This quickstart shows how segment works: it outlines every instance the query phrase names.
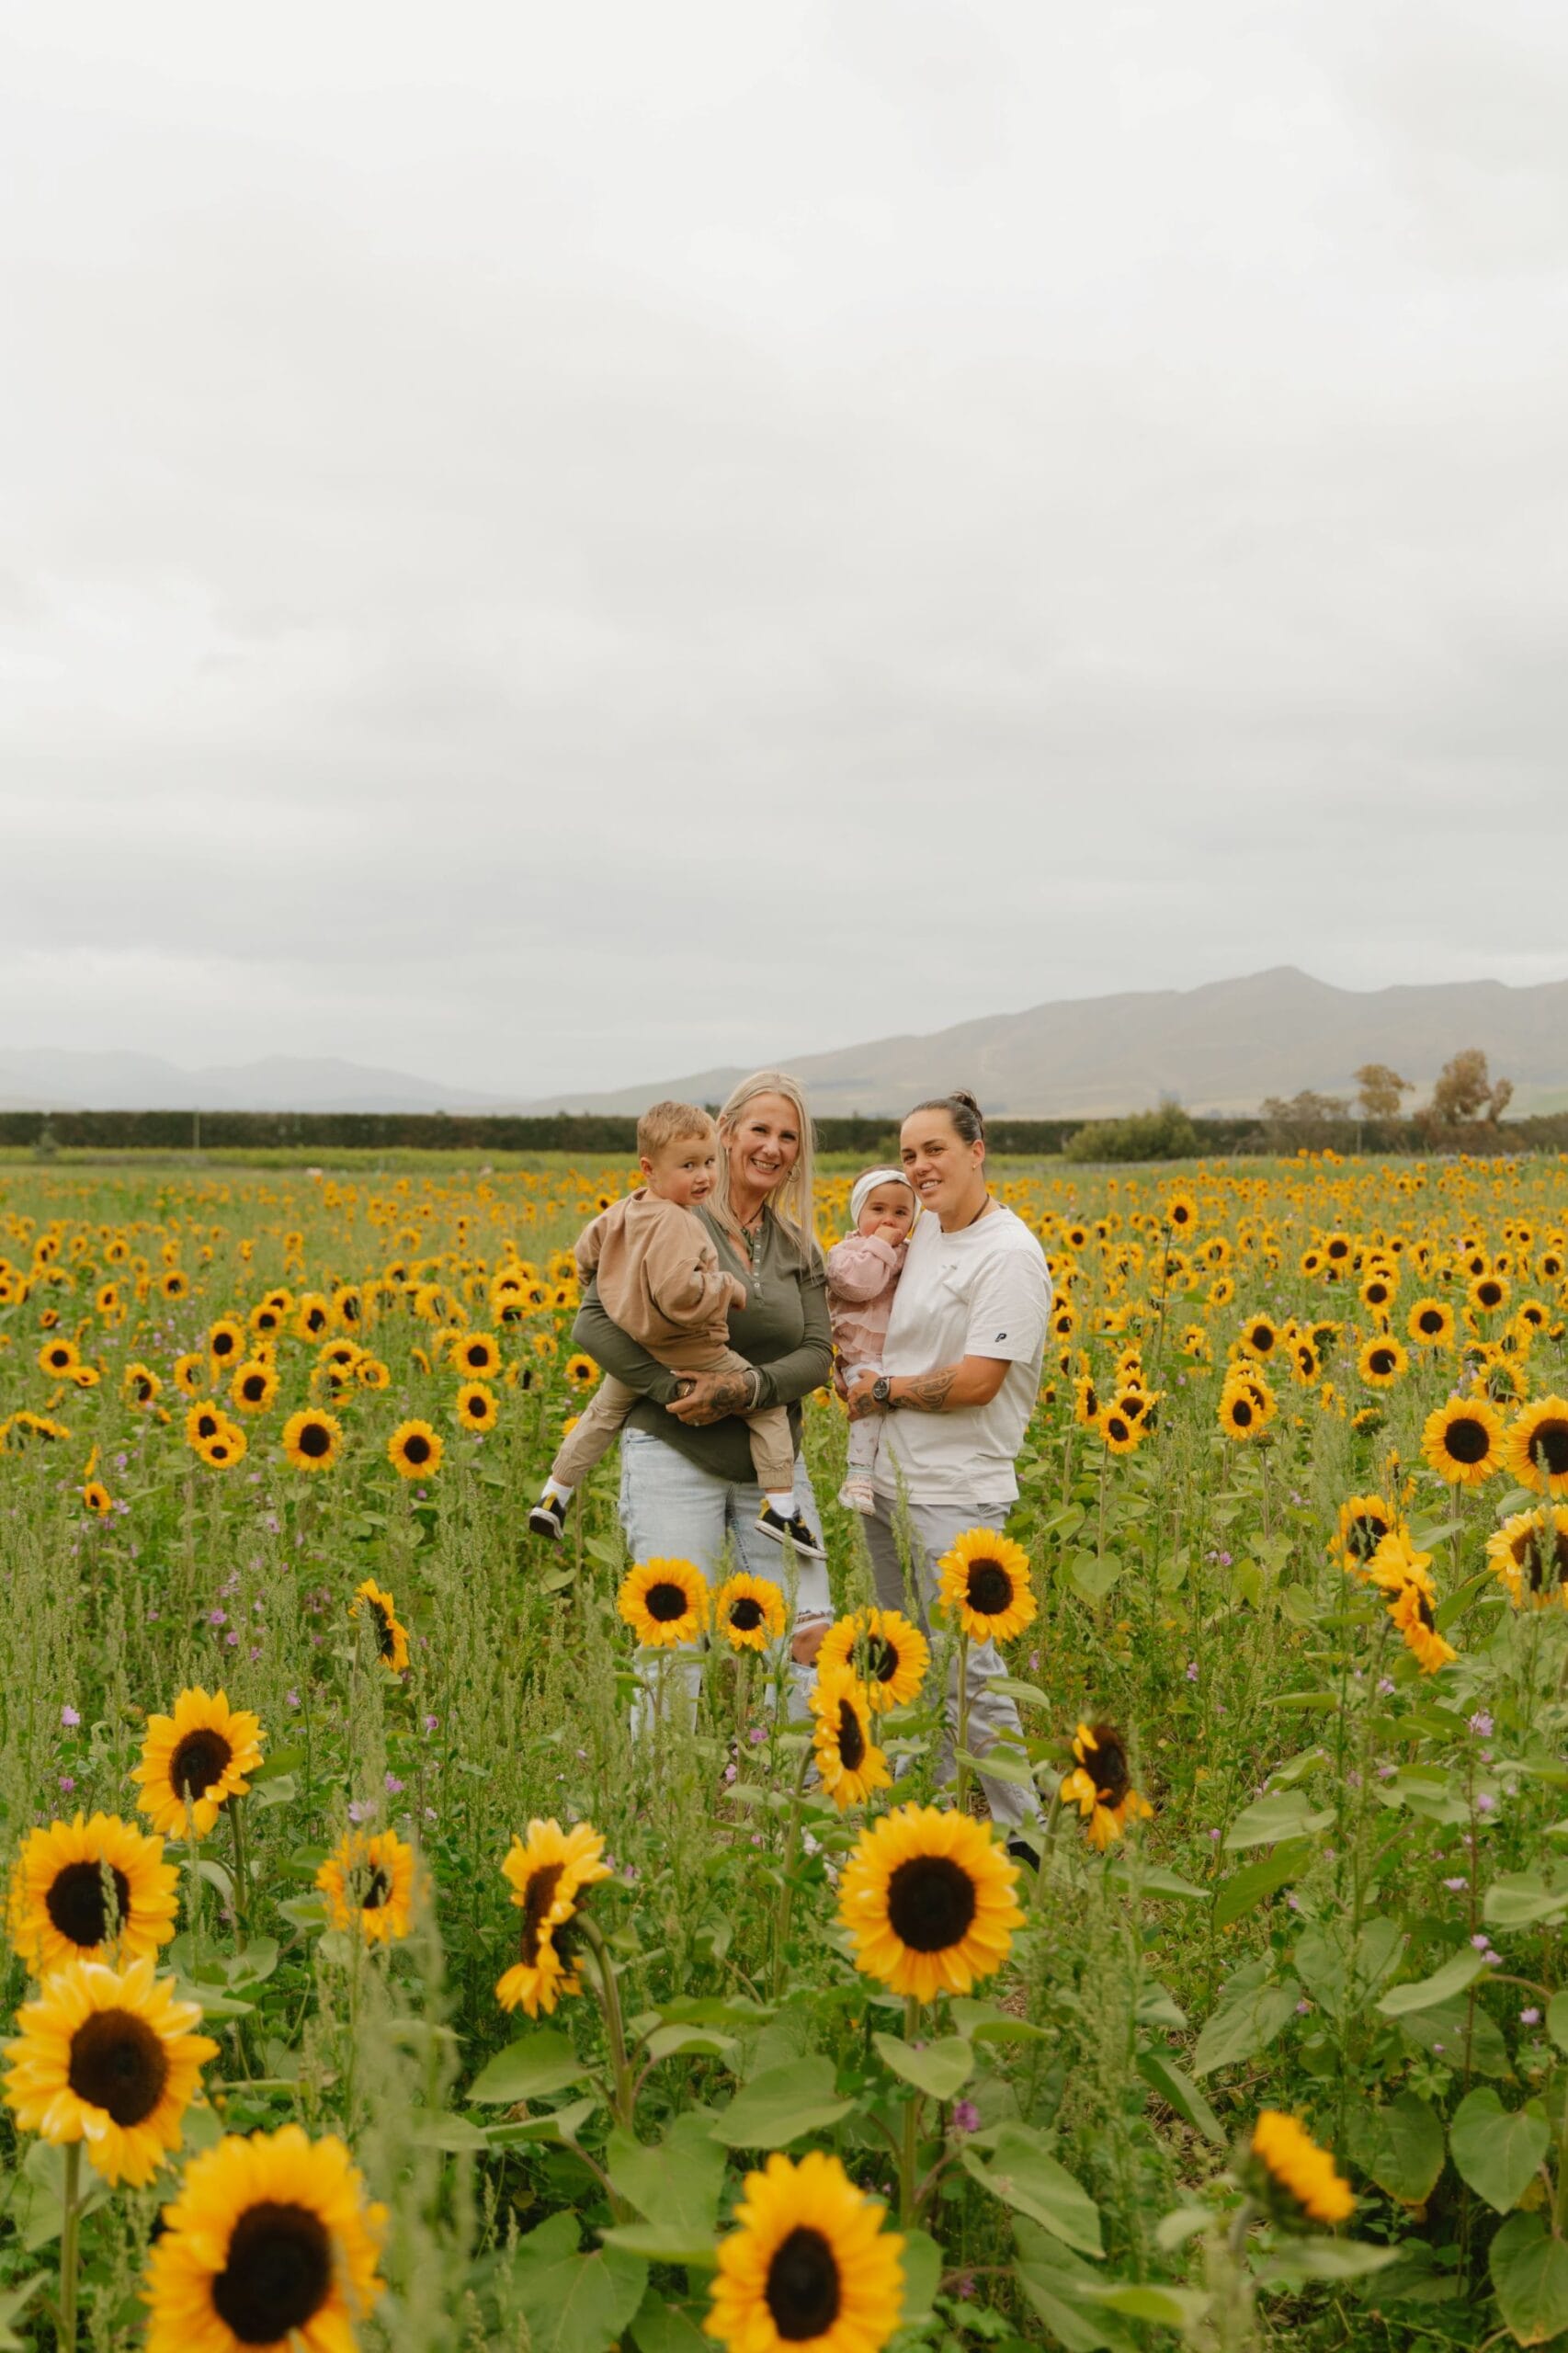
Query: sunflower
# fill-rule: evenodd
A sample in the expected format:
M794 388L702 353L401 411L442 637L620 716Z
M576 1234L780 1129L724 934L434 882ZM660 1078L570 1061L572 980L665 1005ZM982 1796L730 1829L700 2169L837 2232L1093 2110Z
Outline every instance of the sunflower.
M1137 1449L1142 1442L1144 1428L1141 1419L1128 1416L1119 1404L1102 1409L1096 1426L1108 1450L1115 1454L1127 1454Z
M1407 1369L1409 1360L1406 1351L1391 1333L1377 1334L1362 1345L1358 1355L1358 1370L1361 1379L1369 1384L1381 1387L1392 1386Z
M911 1701L923 1685L931 1660L929 1645L922 1631L899 1611L868 1608L838 1620L830 1629L818 1652L819 1673L838 1665L859 1673L874 1713Z
M967 1995L977 1980L994 1973L1008 1957L1014 1930L1025 1918L1015 1899L1017 1870L985 1826L967 1813L913 1804L901 1807L864 1828L841 1877L838 1916L854 1938L856 1967L896 1992L928 2001L941 1992Z
M749 2173L734 2212L735 2226L722 2241L705 2332L738 2353L878 2353L899 2326L903 2290L903 2238L881 2229L886 2209L854 2187L837 2156L813 2149L797 2164L779 2152L768 2156L765 2171Z
M1515 1608L1529 1603L1545 1608L1557 1601L1568 1608L1568 1507L1545 1506L1510 1517L1488 1540L1486 1548L1488 1565L1504 1582Z
M1440 1478L1453 1485L1477 1485L1485 1482L1503 1467L1506 1440L1503 1420L1496 1408L1483 1392L1468 1397L1454 1396L1428 1415L1423 1428L1422 1449L1426 1461Z
M521 2006L530 2019L553 2011L561 1995L581 1990L569 1956L556 1948L555 1935L571 1923L585 1890L610 1876L609 1867L603 1859L604 1838L589 1824L580 1823L564 1834L555 1818L530 1820L526 1841L515 1836L501 1869L513 1888L511 1901L522 1913L517 1961L502 1976L495 1988L497 2001L509 2011Z
M1198 1214L1197 1205L1191 1196L1181 1191L1171 1195L1166 1201L1165 1211L1165 1222L1175 1230L1187 1232L1196 1225Z
M330 1302L318 1293L306 1292L301 1295L297 1303L294 1328L298 1336L306 1340L317 1338L331 1329L333 1314Z
M871 1738L869 1705L864 1685L846 1666L819 1672L807 1703L817 1721L813 1736L817 1771L823 1785L841 1810L866 1802L874 1790L891 1786L892 1777L885 1755Z
M763 1651L770 1641L781 1640L786 1631L787 1616L783 1592L773 1580L739 1572L726 1580L713 1599L713 1624L733 1650Z
M957 1620L972 1642L1009 1641L1037 1616L1037 1605L1030 1583L1028 1555L1017 1542L994 1531L975 1528L960 1534L937 1563L940 1603Z
M363 2182L343 2142L332 2135L312 2143L298 2124L273 2132L227 2137L187 2165L178 2197L163 2210L164 2231L150 2248L144 2300L150 2307L146 2353L244 2353L244 2348L301 2346L305 2353L352 2353L355 2324L382 2292L376 2256L387 2219L385 2207L366 2201Z
M276 1370L252 1358L236 1366L229 1392L242 1412L256 1414L264 1411L274 1402L279 1381Z
M462 1383L457 1393L453 1409L455 1417L461 1427L472 1431L484 1433L495 1426L498 1411L498 1401L494 1392L483 1382L474 1381Z
M1226 1436L1235 1440L1244 1442L1256 1439L1267 1426L1267 1417L1251 1385L1228 1382L1222 1392L1218 1410L1220 1427Z
M362 1603L375 1632L378 1654L390 1673L398 1677L408 1667L409 1656L406 1630L397 1618L394 1598L369 1577L358 1586L348 1612L353 1619L360 1617Z
M69 1377L80 1360L78 1349L74 1342L64 1336L46 1342L39 1350L37 1360L40 1370L51 1378L58 1381Z
M355 1367L355 1380L359 1386L377 1391L384 1391L390 1387L392 1377L389 1366L382 1360L367 1352L359 1357Z
M1418 1346L1437 1347L1452 1346L1455 1329L1452 1311L1447 1304L1434 1297L1425 1296L1414 1302L1406 1320L1406 1329L1409 1336Z
M85 1483L82 1492L82 1498L85 1507L96 1517L104 1518L110 1516L113 1510L113 1499L105 1486L96 1480L89 1480Z
M1339 1509L1335 1533L1328 1547L1331 1555L1347 1574L1363 1575L1381 1542L1396 1526L1396 1514L1380 1495L1358 1495L1348 1497Z
M569 1386L583 1391L592 1387L598 1380L599 1369L593 1359L585 1353L577 1352L569 1357L564 1367L564 1377Z
M358 1926L367 1946L405 1937L410 1929L415 1880L414 1849L391 1831L369 1836L351 1829L321 1866L314 1885L325 1895L332 1927L344 1931Z
M86 1822L79 1812L72 1823L56 1822L29 1831L13 1868L9 1913L10 1936L17 1952L40 1979L71 1960L150 1957L173 1938L177 1909L176 1870L163 1861L163 1842L117 1817L97 1813Z
M1434 1597L1417 1582L1410 1579L1398 1586L1387 1608L1388 1619L1402 1632L1406 1645L1417 1660L1423 1673L1435 1673L1458 1655L1437 1630Z
M208 1336L209 1354L215 1365L224 1368L239 1360L244 1349L245 1337L244 1327L233 1317L223 1317L210 1327Z
M186 1443L197 1451L228 1427L228 1418L215 1403L204 1400L193 1404L187 1413L184 1425Z
M199 1399L207 1376L207 1359L198 1353L187 1353L176 1358L173 1369L173 1377L176 1386L187 1396L194 1400Z
M1251 2135L1249 2154L1262 2176L1260 2186L1275 2193L1285 2192L1294 2219L1304 2217L1334 2226L1348 2219L1357 2203L1346 2182L1337 2174L1331 2154L1318 2146L1296 2118L1273 2109L1260 2111Z
M127 1365L121 1376L121 1392L129 1405L139 1407L153 1404L161 1392L163 1384L158 1375L149 1366L138 1360Z
M1152 1818L1153 1808L1132 1787L1125 1738L1113 1725L1100 1721L1092 1726L1079 1722L1072 1746L1077 1766L1061 1784L1060 1798L1063 1803L1077 1803L1092 1843L1102 1851L1123 1834L1127 1821Z
M243 1430L238 1426L225 1419L221 1428L197 1449L201 1459L210 1469L230 1469L245 1456L248 1442Z
M694 1563L676 1558L656 1558L634 1565L621 1583L617 1604L619 1616L634 1630L641 1643L649 1648L670 1647L695 1641L707 1626L710 1603L707 1580Z
M138 1804L160 1833L204 1836L213 1828L224 1802L249 1790L246 1775L261 1762L261 1728L255 1713L231 1710L223 1690L210 1696L199 1686L179 1693L172 1716L149 1715L141 1762L130 1778L142 1785Z
M463 1333L450 1346L450 1361L466 1379L480 1380L493 1378L500 1370L502 1362L501 1351L494 1336L483 1333Z
M4 2046L8 2064L4 2094L19 2127L56 2144L85 2142L89 2163L108 2182L144 2186L180 2141L182 2114L198 2087L200 2063L217 2055L218 2044L191 2030L200 2023L200 2005L174 1999L172 1979L156 1980L152 1957L133 1959L121 1972L94 1961L69 1960L48 1976L38 2000L18 2008L18 2036Z
M1431 1554L1416 1550L1406 1529L1397 1524L1376 1545L1366 1566L1369 1579L1385 1592L1397 1593L1407 1584L1414 1584L1430 1600L1436 1600L1436 1587L1430 1574Z
M1100 1402L1093 1376L1085 1372L1076 1380L1074 1386L1074 1418L1080 1427L1092 1427L1096 1426L1100 1410Z
M1360 1297L1363 1303L1374 1312L1381 1313L1392 1309L1398 1289L1398 1275L1380 1267L1369 1274L1360 1286Z
M388 1459L401 1477L410 1481L433 1476L439 1471L444 1450L444 1441L427 1422L413 1418L400 1425L386 1443Z
M1468 1285L1467 1295L1470 1305L1480 1313L1494 1313L1506 1305L1510 1295L1510 1284L1500 1273L1487 1272L1480 1275Z
M1279 1336L1277 1326L1267 1314L1257 1313L1249 1317L1244 1324L1239 1338L1239 1345L1245 1354L1260 1361L1270 1356L1278 1344Z
M175 1302L186 1296L189 1289L188 1279L182 1270L176 1267L171 1267L160 1278L159 1288L162 1297L166 1301Z
M1533 1492L1554 1497L1568 1495L1568 1403L1553 1393L1525 1408L1511 1424L1506 1436L1506 1463L1517 1482Z
M341 1423L332 1415L313 1406L293 1414L284 1425L281 1436L286 1457L296 1469L311 1472L321 1472L333 1466L341 1451L344 1435Z

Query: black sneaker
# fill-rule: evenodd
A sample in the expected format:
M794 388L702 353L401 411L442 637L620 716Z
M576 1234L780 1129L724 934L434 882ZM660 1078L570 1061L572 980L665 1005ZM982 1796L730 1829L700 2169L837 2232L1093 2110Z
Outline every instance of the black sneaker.
M530 1510L528 1523L530 1532L558 1543L562 1540L566 1505L559 1496L552 1495L543 1499Z
M1022 1867L1038 1872L1041 1858L1033 1846L1021 1837L1015 1837L1007 1842L1006 1850L1008 1857Z
M789 1540L804 1557L825 1561L827 1554L820 1538L812 1532L798 1508L790 1518L786 1518L766 1502L756 1524L757 1530L773 1540L782 1543Z

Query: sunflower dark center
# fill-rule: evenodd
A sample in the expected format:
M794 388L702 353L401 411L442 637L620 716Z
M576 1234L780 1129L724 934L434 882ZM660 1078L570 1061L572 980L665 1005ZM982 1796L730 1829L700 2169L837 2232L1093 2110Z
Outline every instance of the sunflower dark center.
M372 1603L373 1621L376 1629L379 1656L388 1660L395 1654L395 1641L391 1614L381 1602Z
M484 1367L488 1361L488 1351L482 1347L473 1347L467 1353L470 1365L477 1369Z
M1397 1360L1392 1350L1385 1348L1377 1348L1372 1351L1369 1360L1372 1370L1379 1375L1390 1374L1395 1368Z
M866 1664L869 1676L881 1683L890 1683L895 1677L899 1668L899 1655L895 1645L883 1635L872 1634L866 1641Z
M559 1862L541 1867L531 1875L526 1890L519 1943L519 1958L525 1966L536 1966L545 1924L554 1901L564 1866Z
M796 2226L780 2243L769 2262L764 2296L777 2332L786 2342L801 2342L826 2335L836 2320L841 2306L841 2286L837 2260L824 2234L809 2226Z
M331 1441L330 1433L324 1424L313 1420L305 1424L300 1432L298 1441L300 1451L310 1457L320 1458L327 1454Z
M72 2036L68 2077L70 2088L83 2102L107 2111L116 2124L123 2128L142 2125L159 2105L168 2075L168 2060L162 2039L146 2021L132 2012L111 2008L92 2012Z
M84 1859L66 1865L55 1877L47 1893L45 1905L53 1927L63 1937L82 1949L102 1945L110 1931L110 1906L105 1887L106 1867L98 1861ZM113 1888L113 1918L122 1923L130 1916L131 1888L126 1875L115 1868L108 1873Z
M214 1336L212 1344L213 1353L218 1356L223 1356L233 1352L234 1346L233 1336L226 1332L221 1332Z
M211 1727L202 1727L186 1734L174 1750L169 1768L169 1781L176 1797L200 1799L222 1779L233 1758L233 1748L225 1737Z
M674 1622L686 1614L688 1607L688 1597L681 1586L670 1581L660 1581L650 1586L644 1599L648 1614L654 1621L662 1624Z
M1434 1308L1422 1310L1418 1318L1419 1327L1424 1333L1434 1334L1440 1332L1444 1324L1444 1316L1440 1310Z
M1233 1401L1232 1407L1232 1419L1239 1427L1247 1427L1254 1417L1254 1411L1249 1402L1244 1398L1238 1398Z
M1465 1466L1474 1465L1484 1460L1490 1449L1490 1437L1485 1424L1476 1417L1465 1415L1456 1417L1448 1424L1443 1436L1444 1449L1454 1461Z
M747 1632L756 1630L763 1622L764 1613L760 1604L754 1597L743 1596L733 1600L729 1612L730 1624L737 1631Z
M253 1374L246 1377L243 1384L243 1394L247 1402L255 1403L259 1402L264 1394L266 1386L266 1378L262 1375Z
M274 2346L311 2320L327 2300L333 2279L332 2245L328 2233L319 2215L299 2205L265 2201L251 2206L240 2216L231 2234L225 2268L211 2280L211 2298L217 2313L242 2345Z
M970 1563L968 1580L968 1601L977 1614L987 1616L1001 1615L1011 1606L1014 1597L1013 1583L1005 1568L995 1561L976 1559Z
M1568 1474L1568 1421L1555 1419L1542 1422L1529 1436L1528 1449L1532 1463L1543 1467L1554 1477Z
M1389 1531L1388 1523L1375 1516L1359 1515L1350 1522L1346 1530L1346 1549L1358 1560L1367 1561Z
M1431 1605L1424 1595L1416 1591L1415 1598L1415 1612L1421 1625L1428 1631L1434 1631L1436 1628L1436 1620Z
M420 1465L428 1460L430 1453L430 1444L422 1433L415 1432L410 1434L404 1441L404 1452L407 1461Z
M1107 1421L1108 1435L1117 1443L1123 1442L1131 1437L1131 1428L1126 1420L1119 1415L1111 1415Z
M385 1870L378 1865L372 1869L359 1898L360 1908L367 1910L377 1910L385 1906L391 1893L391 1881Z
M847 1699L840 1699L837 1745L841 1760L846 1769L851 1773L858 1772L865 1758L867 1745L856 1710Z
M216 1435L219 1426L216 1416L210 1413L204 1413L199 1415L197 1425L199 1436L204 1438L210 1438Z
M1539 1594L1549 1581L1568 1587L1568 1533L1554 1530L1548 1543L1540 1530L1532 1530L1526 1538L1523 1546L1516 1549L1516 1555L1528 1574L1531 1590Z
M918 1952L942 1951L960 1942L976 1913L976 1890L972 1880L958 1862L945 1856L919 1855L896 1866L889 1880L887 1901L890 1923L904 1945Z
M1125 1749L1119 1736L1108 1727L1092 1727L1096 1745L1087 1760L1087 1769L1095 1784L1096 1799L1102 1805L1112 1808L1119 1805L1130 1789L1131 1779Z
M1494 1282L1483 1282L1478 1287L1478 1297L1483 1306L1491 1307L1496 1305L1501 1298L1501 1287Z

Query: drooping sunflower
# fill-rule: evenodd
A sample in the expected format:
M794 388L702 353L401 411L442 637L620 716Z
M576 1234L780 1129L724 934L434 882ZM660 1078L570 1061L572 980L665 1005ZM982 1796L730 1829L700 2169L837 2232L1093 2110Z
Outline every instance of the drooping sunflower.
M813 1741L818 1779L841 1810L866 1802L874 1790L891 1786L892 1776L885 1755L872 1739L870 1710L865 1688L847 1667L834 1667L818 1675L807 1703L816 1721Z
M958 1620L971 1642L1009 1641L1035 1618L1039 1610L1030 1582L1028 1555L1020 1545L997 1531L976 1528L961 1532L937 1562L940 1606Z
M1408 1368L1408 1355L1400 1342L1390 1333L1380 1333L1363 1343L1358 1353L1358 1369L1360 1378L1369 1384L1379 1387L1392 1387Z
M603 1859L604 1839L589 1824L580 1823L564 1834L555 1818L530 1820L526 1840L516 1836L501 1868L513 1889L511 1903L522 1912L517 1960L496 1984L496 1999L507 2011L521 2006L530 2018L552 2012L561 1995L581 1990L570 1956L556 1944L557 1933L569 1926L587 1888L611 1875Z
M483 1380L494 1378L501 1368L502 1357L497 1342L491 1334L472 1332L463 1334L453 1342L450 1348L450 1361L466 1379Z
M824 1640L818 1656L819 1673L838 1665L858 1673L866 1688L871 1710L876 1713L904 1704L915 1696L925 1680L930 1662L930 1646L922 1631L900 1611L868 1608L836 1620Z
M41 1979L71 1959L147 1958L175 1936L177 1870L163 1861L164 1842L117 1817L96 1813L87 1821L79 1812L70 1824L59 1821L29 1831L12 1870L9 1912L10 1935L17 1953Z
M1387 1609L1388 1620L1402 1632L1407 1648L1415 1656L1423 1673L1435 1673L1458 1654L1437 1630L1434 1599L1419 1583L1410 1579L1395 1589Z
M1568 1507L1549 1506L1509 1517L1486 1543L1487 1564L1503 1581L1514 1607L1549 1607L1559 1602L1568 1608Z
M343 1445L343 1427L335 1416L313 1406L293 1414L285 1424L280 1437L288 1461L297 1469L312 1473L331 1468L337 1459Z
M260 1762L262 1735L258 1717L248 1711L232 1710L222 1689L210 1696L199 1686L180 1692L172 1715L153 1714L148 1718L141 1761L130 1778L141 1785L138 1809L152 1817L154 1829L166 1835L187 1836L187 1814L195 1836L204 1836L211 1830L226 1800L249 1790L246 1776Z
M695 1641L706 1629L710 1606L709 1586L701 1571L687 1560L656 1558L634 1565L623 1580L616 1601L619 1616L634 1631L641 1643L649 1648L671 1647Z
M1290 2219L1304 2217L1333 2226L1348 2219L1357 2203L1347 2183L1337 2174L1332 2155L1315 2143L1297 2118L1276 2109L1263 2109L1258 2116L1251 2135L1249 2154L1260 2177L1258 2183L1269 2203L1277 2205L1281 2192L1290 2202Z
M1506 1438L1506 1465L1518 1483L1533 1492L1554 1498L1568 1495L1568 1402L1552 1393L1524 1408L1509 1427Z
M837 2156L813 2149L797 2164L779 2152L768 2156L765 2171L748 2173L732 2229L721 2244L705 2332L736 2353L879 2353L899 2325L903 2290L903 2238L881 2229L886 2209L854 2187Z
M715 1596L712 1607L714 1626L733 1650L765 1651L769 1642L782 1640L787 1625L787 1611L782 1589L772 1580L739 1572L725 1581Z
M498 1413L498 1402L493 1390L483 1382L475 1381L463 1383L457 1392L454 1406L455 1417L462 1427L478 1432L488 1431L495 1426Z
M400 1425L388 1440L386 1455L402 1478L411 1481L434 1476L439 1470L444 1451L444 1441L429 1424L420 1419L412 1419Z
M1466 1397L1452 1397L1428 1415L1423 1428L1422 1451L1426 1463L1448 1483L1465 1486L1483 1483L1503 1467L1506 1435L1501 1415L1483 1393Z
M1358 1495L1350 1496L1340 1506L1335 1532L1328 1546L1331 1555L1348 1575L1364 1575L1379 1545L1396 1525L1397 1515L1380 1495Z
M1405 1528L1397 1524L1378 1543L1369 1560L1367 1573L1369 1580L1382 1590L1393 1594L1413 1583L1430 1599L1436 1598L1436 1587L1430 1574L1431 1554L1416 1550Z
M331 1924L343 1931L357 1927L367 1946L399 1939L410 1933L415 1883L415 1849L391 1831L369 1835L351 1829L319 1868L314 1884L326 1897Z
M351 1618L359 1618L363 1607L375 1631L378 1654L390 1673L397 1677L405 1671L410 1661L406 1631L396 1616L394 1598L371 1578L367 1578L358 1586L349 1608Z
M1133 1789L1125 1738L1114 1725L1099 1721L1091 1726L1080 1722L1072 1745L1076 1766L1061 1785L1060 1795L1062 1804L1076 1803L1094 1846L1102 1851L1123 1835L1127 1821L1152 1818L1153 1807Z
M1024 1916L1014 1897L1018 1870L985 1826L966 1813L909 1803L865 1827L841 1877L838 1915L854 1939L856 1967L895 1991L926 2002L942 1992L963 1995L1003 1964Z
M226 2137L187 2165L178 2197L163 2210L164 2232L150 2248L144 2300L150 2307L146 2353L237 2353L300 2345L309 2353L353 2353L356 2325L383 2291L376 2263L387 2209L366 2200L364 2185L345 2144L334 2135L312 2142L297 2123L274 2132Z
M21 2128L56 2144L85 2142L89 2163L105 2180L144 2185L181 2139L181 2118L198 2086L201 2063L217 2055L218 2044L192 2030L201 2022L199 2004L175 2000L173 1979L156 1980L153 1960L143 1956L118 1971L93 1961L69 1960L49 1975L37 2000L18 2008L17 2038L4 2046L7 2061L5 2097Z

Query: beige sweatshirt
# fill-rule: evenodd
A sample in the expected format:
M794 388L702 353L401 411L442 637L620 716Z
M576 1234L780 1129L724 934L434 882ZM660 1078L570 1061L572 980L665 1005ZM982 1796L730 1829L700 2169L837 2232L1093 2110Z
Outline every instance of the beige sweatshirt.
M577 1239L574 1254L581 1280L597 1275L599 1299L607 1313L624 1333L652 1352L697 1336L727 1343L729 1313L734 1302L735 1279L721 1270L715 1246L694 1211L657 1198L642 1188L596 1218Z

